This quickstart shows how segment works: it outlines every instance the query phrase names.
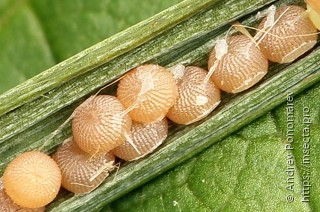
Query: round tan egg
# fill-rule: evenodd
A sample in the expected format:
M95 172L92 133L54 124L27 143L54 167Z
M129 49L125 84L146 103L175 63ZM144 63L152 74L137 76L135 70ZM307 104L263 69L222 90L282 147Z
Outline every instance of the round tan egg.
M236 35L228 38L226 42L227 44L225 53L219 59L216 54L216 48L212 51L209 57L208 64L208 69L215 67L215 69L211 77L217 87L226 92L231 93L236 93L241 92L251 87L261 80L266 74L268 70L268 62L267 58L263 55L259 49L252 40L247 37L243 35Z
M72 138L69 138L63 142L63 143L57 150L54 154L53 158L56 162L61 170L62 178L62 186L68 190L74 193L78 194L82 194L90 192L99 186L105 179L109 175L109 171L111 171L114 167L114 163L115 159L114 156L108 153L102 153L94 155L90 155L79 148L75 142L73 142Z
M42 212L46 209L44 207L38 208L25 208L20 206L13 202L10 198L6 193L4 190L2 181L0 178L0 211L3 212L13 212L17 211L22 212Z
M162 119L162 120L151 123L145 124L143 123L133 122L131 132L128 137L125 143L112 150L111 153L124 160L129 161L136 160L143 157L152 152L166 139L168 132L168 124L166 118Z
M269 60L274 62L281 63L289 63L293 61L310 49L316 44L317 40L317 30L311 21L306 13L305 9L299 6L291 5L283 6L277 9L274 16L274 23L271 25L264 26L268 18L267 17L263 19L258 27L261 31L255 36L262 52Z
M45 208L43 207L34 209L21 207L13 202L9 196L5 193L3 186L2 180L0 178L0 211L3 212L17 212L15 211L24 212L44 212L45 210Z
M92 96L85 101L75 109L72 124L72 132L74 140L82 150L91 154L96 154L102 152L107 152L122 144L125 139L125 134L129 132L131 127L131 118L125 113L125 109L116 97L107 95L99 95L97 96Z
M205 81L208 72L201 68L194 66L190 66L186 67L183 73L177 81L179 95L176 101L169 111L167 117L174 122L180 124L190 124L200 120L205 117L217 107L220 102L220 90L214 84L212 80Z
M117 91L117 96L121 102L127 109L133 121L144 123L150 123L161 119L165 116L169 109L174 103L178 95L178 90L171 72L165 68L158 65L149 64L139 66L128 73L120 80Z
M44 206L51 202L57 195L61 185L61 173L59 168L55 161L45 154L37 151L30 151L32 152L27 152L20 155L10 162L4 172L3 179L3 185L6 193L13 201L15 203L22 207L31 208L39 208Z

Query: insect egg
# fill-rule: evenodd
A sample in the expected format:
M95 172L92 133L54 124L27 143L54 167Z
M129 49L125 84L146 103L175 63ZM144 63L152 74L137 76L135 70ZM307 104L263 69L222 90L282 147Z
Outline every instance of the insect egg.
M266 58L252 40L247 37L243 35L236 35L228 38L227 41L223 41L222 44L217 44L215 48L211 53L209 57L208 63L209 75L213 72L211 77L217 87L227 92L232 93L237 93L245 90L253 86L264 77L268 70L268 62Z
M43 207L34 209L28 208L23 208L14 203L10 198L5 192L3 186L2 180L0 178L0 211L3 212L13 212L17 211L22 212L42 212L46 209Z
M168 118L174 122L180 124L190 124L199 120L203 118L209 114L220 102L220 91L214 84L212 80L204 81L208 73L207 71L201 68L194 66L190 66L188 67L181 67L186 70L184 70L183 74L180 74L180 79L177 79L177 82L179 94L178 98L174 104L170 109L167 115ZM177 76L177 74L174 75Z
M301 7L293 5L283 6L277 9L273 17L267 16L269 17L264 18L258 27L261 31L257 33L256 37L259 44L261 50L266 57L271 61L281 63L289 63L293 61L310 49L316 44L317 40L317 30L308 17L305 12L305 9ZM272 24L265 24L270 18L274 20Z
M97 154L93 156L85 152L79 148L75 142L73 142L72 138L67 138L63 143L57 150L53 156L53 158L61 169L62 177L62 186L73 193L80 194L88 193L98 187L109 174L109 173L114 167L114 156L108 153L103 153Z
M128 73L120 80L117 91L117 96L121 102L127 109L133 121L145 123L150 123L163 118L169 109L174 103L178 95L178 90L171 72L163 67L152 64L145 65L142 65L132 70Z
M3 185L6 193L13 201L15 203L22 207L31 208L39 208L44 206L51 202L56 196L60 188L61 184L61 173L59 168L57 164L47 155L43 153L35 151L30 151L32 152L27 152L20 155L10 162L4 172L3 179Z
M319 0L306 0L307 6L307 10L309 14L309 17L317 29L320 30L320 4Z
M131 127L131 118L125 113L125 109L116 97L107 95L99 95L97 96L92 96L85 101L75 109L74 116L72 122L72 131L74 140L82 150L91 154L95 154L101 152L108 152L123 143L125 139L125 134L128 133Z
M136 160L150 153L156 149L166 138L168 133L168 124L166 118L152 123L145 124L136 122L133 122L130 135L125 143L112 150L111 153L124 160L129 161Z

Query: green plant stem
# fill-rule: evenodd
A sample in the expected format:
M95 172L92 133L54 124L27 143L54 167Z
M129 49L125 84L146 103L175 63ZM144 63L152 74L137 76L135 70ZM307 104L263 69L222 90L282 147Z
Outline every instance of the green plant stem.
M314 84L320 81L320 50L314 52L299 62L295 63L257 87L244 94L241 95L219 108L214 115L209 118L202 123L198 123L186 127L182 130L178 131L167 140L165 146L147 158L143 160L127 164L118 171L117 175L113 175L103 184L97 189L91 193L84 196L75 196L59 204L53 204L48 211L83 211L87 210L94 211L110 203L124 194L182 162L192 157L226 136L244 126L285 101L290 91L295 95Z
M1 115L37 98L54 88L59 86L66 82L103 64L118 56L123 54L133 49L146 42L193 15L213 4L219 1L217 0L186 0L174 6L173 6L166 10L119 33L87 49L64 61L58 64L25 82L6 92L0 96L0 115Z
M92 92L96 89L116 79L130 69L140 64L150 61L164 65L171 63L187 54L190 58L189 63L193 63L192 57L189 53L205 43L209 43L209 47L193 53L199 57L205 58L213 44L212 39L212 35L231 20L235 20L242 16L255 10L268 3L273 2L272 0L261 0L257 1L247 0L240 2L236 0L230 0L228 9L230 13L218 13L218 11L225 7L224 1L212 7L208 7L206 11L200 10L199 13L173 28L168 30L159 36L141 46L130 51L87 73L70 80L31 102L20 107L13 111L0 116L0 144L22 132L25 131L42 120L48 117ZM51 79L47 73L51 73L50 69L43 73L44 77ZM15 101L13 101L10 110L15 109ZM20 87L15 87L16 93L20 92ZM56 76L60 76L59 72L55 70ZM11 97L5 101L12 101ZM170 54L170 60L166 57ZM38 94L34 94L35 99ZM192 2L191 7L194 7ZM179 11L184 13L184 10ZM223 27L222 32L225 32Z

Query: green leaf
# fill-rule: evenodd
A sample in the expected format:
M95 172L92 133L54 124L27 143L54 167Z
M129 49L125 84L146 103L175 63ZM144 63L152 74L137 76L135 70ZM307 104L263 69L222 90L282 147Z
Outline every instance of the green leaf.
M37 18L30 7L20 1L1 1L0 6L0 75L2 76L0 79L0 93L1 93L14 86L37 74L41 71L55 64L55 61L40 24ZM0 101L2 106L6 102Z
M143 200L149 208L141 208L142 195L130 194L124 198L125 205L120 207L118 201L105 210L126 210L130 207L134 210L152 209L175 210L197 208L204 211L214 209L214 205L230 210L234 207L250 210L275 210L278 201L280 209L285 199L277 201L273 198L281 198L284 193L283 188L274 180L275 176L284 177L286 176L269 168L271 158L279 152L282 137L270 139L265 137L273 135L275 130L283 129L283 113L270 114L219 144L212 145L285 101L288 90L297 94L320 81L319 65L320 49L315 49L309 55L290 65L273 65L268 75L263 82L247 92L234 96L226 96L220 108L203 121L187 127L173 126L167 141L157 152L142 160L122 165L117 175L113 175L97 190L85 196L71 196L63 192L54 203L49 206L50 211L95 211L153 178L213 145L211 149L187 163L169 175L173 180L163 175L164 181L160 177L158 186L143 189L155 196ZM240 18L242 22L253 26L256 20L253 15L263 6L274 1L270 0L240 0L220 1L210 0L196 1L188 0L142 23L89 48L0 96L0 172L2 173L7 163L19 153L32 149L39 149L51 153L70 133L70 123L55 131L69 116L74 108L85 97L95 92L105 84L111 82L136 65L147 62L159 63L168 66L179 63L204 65L214 41L225 34L229 27L229 23ZM111 14L103 12L107 1L97 1L93 4L79 0L70 2L60 1L17 1L16 5L22 8L27 7L36 14L55 61L60 61L80 50L93 44L105 36L104 21L100 22L100 18L106 18ZM203 186L202 179L208 178L209 183L215 176L219 181L220 190L211 190ZM211 161L221 160L221 165L214 167L220 174L212 176L206 171L210 169ZM165 203L160 204L154 200L162 196L167 187L163 184L172 184ZM304 210L309 207L296 202L286 208ZM194 185L193 189L186 189L183 185L191 179L199 183ZM274 169L284 171L281 156ZM0 6L0 12L11 5L9 1ZM302 1L283 0L276 4L292 2L303 4ZM209 155L207 163L194 165L203 160L204 155ZM275 183L281 192L272 194ZM301 180L295 178L296 185L301 189ZM174 198L178 193L180 184L183 189L178 198ZM251 182L258 182L261 190L253 186ZM263 165L263 171L257 164L256 157ZM244 179L256 177L256 173L259 177L257 181ZM195 187L199 187L198 194L192 193ZM314 117L319 121L319 114L316 110ZM84 25L71 24L67 19ZM197 196L210 197L204 201ZM198 170L199 174L190 172L194 169ZM227 200L237 200L233 205ZM314 176L319 173L312 168ZM118 6L127 5L118 1ZM104 91L108 93L112 92L112 88ZM229 182L238 184L230 187ZM294 192L296 198L300 192ZM314 93L319 93L317 86ZM212 151L216 154L221 156L211 155ZM112 46L117 48L108 51ZM308 96L313 99L319 96ZM99 32L95 34L90 30ZM224 201L222 193L226 196ZM228 168L224 173L223 168ZM264 206L270 203L270 207Z

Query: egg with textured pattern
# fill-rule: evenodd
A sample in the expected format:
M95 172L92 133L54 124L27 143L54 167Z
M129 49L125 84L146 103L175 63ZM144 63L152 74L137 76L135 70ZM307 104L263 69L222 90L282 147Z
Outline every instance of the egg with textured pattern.
M201 68L194 66L189 66L187 67L181 67L184 68L183 74L176 74L177 78L177 82L179 95L176 101L173 105L168 112L167 117L174 122L180 124L190 124L200 120L205 117L217 107L220 102L220 91L215 85L212 80L205 80L208 73L207 71Z
M131 127L131 119L125 111L124 107L116 97L108 95L99 95L97 96L91 96L75 109L72 121L72 129L73 139L82 150L91 154L96 154L102 152L108 152L123 143L125 139L125 134L129 132Z
M268 70L268 62L267 58L263 55L259 49L253 41L247 37L243 35L236 35L228 38L221 47L215 48L211 53L209 57L208 64L209 73L214 69L211 77L215 85L222 90L231 93L236 93L241 92L251 87L261 80L266 74Z
M5 193L3 186L2 180L0 178L0 211L3 212L17 212L15 211L24 212L44 212L45 210L45 208L44 207L32 209L31 208L27 208L21 207L13 202L9 196Z
M111 171L114 167L115 157L108 153L102 153L94 155L90 155L79 148L75 142L73 142L72 138L67 138L63 143L57 150L54 154L53 158L56 162L61 170L62 178L62 186L73 193L82 194L90 192L100 185L105 179L109 175L109 171Z
M21 154L11 161L8 165L4 172L3 179L3 185L6 193L13 201L15 203L22 207L31 208L39 208L44 206L51 202L57 195L61 185L61 173L59 168L55 161L52 158L45 154L37 151L29 151Z
M117 96L122 104L126 107L133 121L144 123L150 123L161 119L166 116L169 109L174 103L178 95L178 90L173 76L171 72L165 68L158 65L150 64L142 65L135 68L128 73L120 80L117 91Z
M267 17L263 19L258 27L259 31L255 37L259 43L260 49L265 56L271 61L279 63L290 63L309 50L317 43L317 30L307 15L305 9L299 6L293 5L289 5L287 6L283 6L278 8L273 16L269 16L269 20L274 19L268 24L265 23L269 22Z
M112 150L111 153L124 160L129 161L136 160L143 157L152 152L166 139L168 132L168 123L165 117L164 119L147 124L143 123L133 122L130 134L127 139L125 143Z

